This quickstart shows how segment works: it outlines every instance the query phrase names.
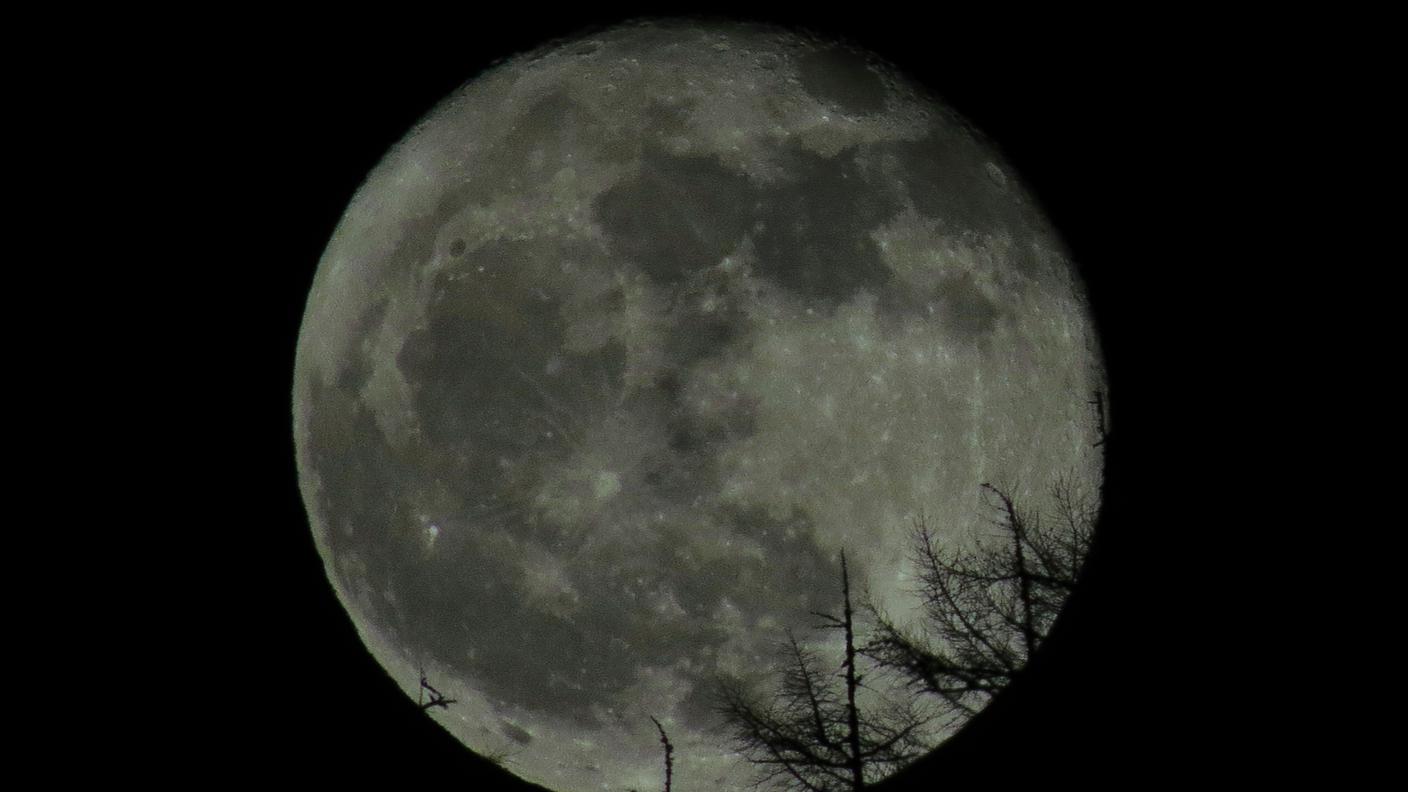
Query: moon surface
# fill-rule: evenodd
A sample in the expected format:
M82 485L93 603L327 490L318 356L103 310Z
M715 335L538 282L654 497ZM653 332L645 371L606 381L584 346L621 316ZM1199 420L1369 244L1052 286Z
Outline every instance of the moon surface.
M1078 277L1058 237L1001 156L957 116L870 54L769 27L646 21L547 46L495 66L442 102L387 154L356 194L325 251L310 291L297 349L293 402L300 486L328 576L371 652L414 699L420 670L458 704L431 714L473 751L501 757L519 777L559 790L653 789L663 780L655 716L674 741L676 790L745 787L752 770L732 752L712 702L713 679L764 670L787 627L825 651L837 637L815 633L809 612L840 610L839 554L892 616L918 615L905 560L910 519L921 511L957 542L985 519L978 485L993 481L1033 506L1058 474L1096 482L1102 469L1087 401L1105 385L1101 357Z

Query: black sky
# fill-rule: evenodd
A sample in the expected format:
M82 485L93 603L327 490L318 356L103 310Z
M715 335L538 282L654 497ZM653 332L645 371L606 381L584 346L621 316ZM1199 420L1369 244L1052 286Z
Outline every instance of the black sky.
M1187 544L1206 541L1207 526L1175 525L1167 515L1171 473L1186 476L1156 439L1165 380L1158 362L1177 330L1155 324L1145 307L1160 303L1161 282L1190 270L1168 235L1197 216L1196 192L1185 182L1185 157L1217 108L1201 105L1197 58L1163 22L1129 22L1114 34L1108 20L1049 19L1015 30L1019 10L978 21L893 10L883 18L836 12L752 14L770 22L802 21L822 33L843 33L915 75L988 135L1035 193L1083 269L1109 366L1114 433L1108 455L1106 508L1087 586L1073 601L1026 686L997 702L966 732L892 787L921 790L970 780L1013 789L1004 779L1138 780L1174 776L1207 746L1201 736L1211 703L1191 695L1192 661L1210 638L1189 630L1204 605L1180 570ZM206 657L205 690L220 697L185 721L198 735L180 737L213 766L236 778L414 783L482 790L498 783L460 744L415 710L362 646L323 573L296 486L289 405L294 343L312 273L338 218L367 171L436 102L494 61L552 38L624 17L530 8L491 19L400 19L386 6L375 17L342 22L243 20L219 35L214 79L225 100L202 108L199 134L210 139L205 153L239 213L219 231L232 265L229 300L250 306L236 332L238 383L242 473L219 566L230 578L216 598L225 617Z

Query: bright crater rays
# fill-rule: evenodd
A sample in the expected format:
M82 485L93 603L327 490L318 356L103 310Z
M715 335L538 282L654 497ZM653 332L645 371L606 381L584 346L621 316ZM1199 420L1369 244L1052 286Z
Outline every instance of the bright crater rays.
M1060 242L1013 172L951 113L872 58L772 29L640 23L524 55L479 76L431 112L368 176L327 247L309 296L295 367L294 414L301 488L328 575L372 653L414 698L421 667L459 704L433 716L475 752L509 756L509 770L559 791L658 787L660 758L651 715L665 723L677 747L676 790L744 788L750 772L727 747L709 684L718 675L764 668L786 628L808 636L812 612L837 609L839 551L891 615L915 614L905 553L911 517L923 511L958 529L981 522L980 483L994 481L1036 504L1057 475L1098 481L1101 463L1087 404L1104 376L1082 289Z

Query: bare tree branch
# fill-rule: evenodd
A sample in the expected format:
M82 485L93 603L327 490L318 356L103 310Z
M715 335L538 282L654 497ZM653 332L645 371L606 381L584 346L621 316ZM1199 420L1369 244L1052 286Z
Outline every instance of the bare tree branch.
M438 707L448 710L448 704L458 703L457 700L447 698L429 683L425 674L422 669L418 693L418 707L423 711L427 711L433 707ZM431 694L428 701L424 700L424 695L427 690Z
M848 566L842 555L842 589L844 609L841 617L814 612L823 622L822 628L843 630L845 654L838 673L825 673L818 655L804 647L791 632L787 632L776 691L762 697L736 680L721 681L719 709L732 727L736 747L759 769L755 785L815 792L855 791L917 758L926 748L920 733L929 720L918 712L911 701L894 702L867 688L867 702L857 700L865 678L857 666L858 651Z
M664 792L671 792L672 781L673 761L672 757L674 748L667 735L660 721L651 715L651 720L655 724L660 735L660 741L664 747L665 777Z
M922 514L914 521L910 558L918 573L918 590L925 616L921 630L903 628L872 603L865 605L875 625L871 639L859 649L880 667L898 674L911 688L932 694L946 706L954 723L975 715L992 697L1009 685L1045 639L1076 583L1091 544L1098 507L1097 494L1081 489L1070 476L1056 479L1049 492L1054 509L1047 517L1022 510L1008 493L988 483L982 488L995 515L996 535L967 551L944 546Z

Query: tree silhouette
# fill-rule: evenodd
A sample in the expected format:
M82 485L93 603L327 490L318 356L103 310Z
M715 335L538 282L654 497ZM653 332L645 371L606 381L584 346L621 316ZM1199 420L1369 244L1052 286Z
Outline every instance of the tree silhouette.
M848 570L843 552L841 559L844 606L843 617L814 613L825 621L822 628L843 630L845 658L838 673L826 673L817 654L803 647L788 630L780 683L774 695L761 699L737 680L724 680L720 688L720 710L731 726L738 750L760 769L755 784L817 792L854 791L914 760L926 749L919 733L928 720L914 710L911 701L894 702L865 687L856 663L857 653ZM862 689L870 694L865 706L857 700Z
M994 512L996 535L969 550L945 548L922 515L914 521L911 560L917 569L924 619L919 630L904 629L872 604L866 604L875 622L874 636L860 650L883 668L894 670L914 688L935 695L948 706L951 723L960 722L977 713L998 692L1008 686L1044 640L1075 585L1091 543L1099 503L1064 476L1049 489L1054 509L1047 517L1018 508L1009 494L990 484L981 485Z
M657 727L664 750L665 779L664 786L664 792L671 792L673 769L673 754L674 748L667 735L660 721L652 716L651 719Z
M418 706L423 711L427 711L433 707L439 707L448 710L448 704L458 703L455 699L449 699L428 683L426 675L422 669L420 677L420 686L418 692ZM424 700L424 695L427 690L431 694L428 701Z

